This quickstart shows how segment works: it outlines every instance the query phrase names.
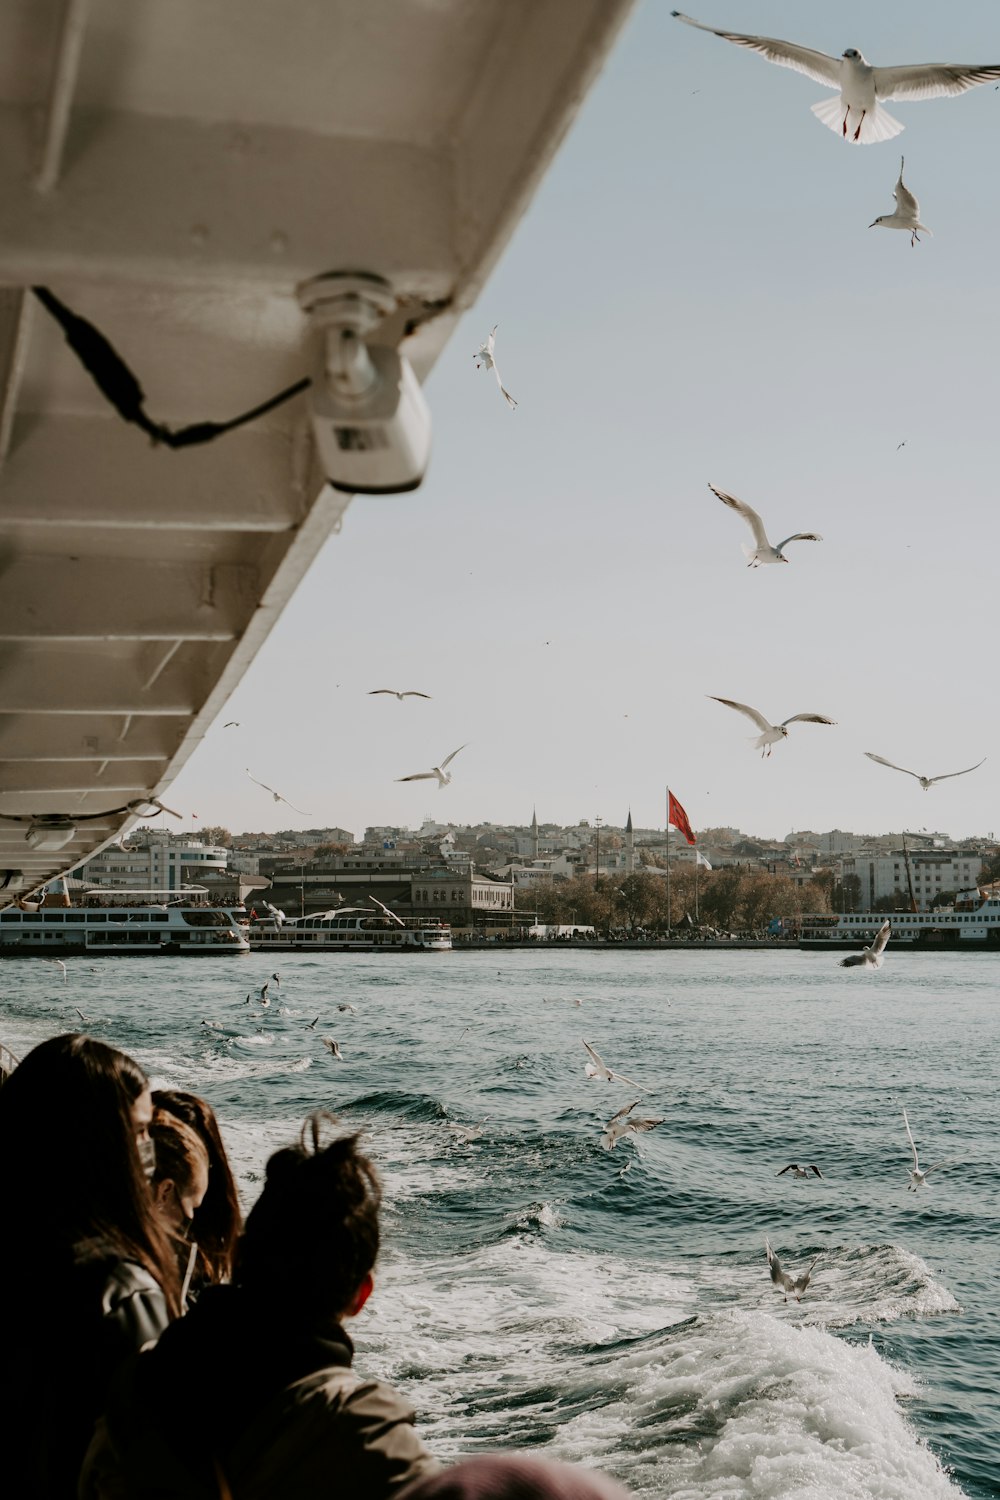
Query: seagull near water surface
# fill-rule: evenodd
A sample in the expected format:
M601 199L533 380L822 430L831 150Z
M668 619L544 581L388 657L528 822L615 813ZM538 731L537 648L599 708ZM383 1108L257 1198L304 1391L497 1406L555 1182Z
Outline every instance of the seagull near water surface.
M837 723L825 716L809 713L802 713L791 716L777 725L772 724L757 710L751 706L712 695L707 695L709 698L744 714L761 729L762 733L753 741L754 748L761 748L763 756L770 756L772 746L788 736L787 725L796 722L809 722L831 726Z
M904 1106L903 1111L904 1123L913 1158L913 1168L909 1172L908 1191L916 1191L926 1185L926 1178L930 1173L948 1165L948 1162L938 1162L924 1169L920 1169L917 1150L909 1124L906 1110Z
M594 1047L588 1042L583 1039L582 1043L591 1060L585 1066L585 1075L591 1079L598 1079L609 1082L620 1082L633 1088L642 1086L622 1075L607 1067Z
M452 781L452 774L445 769L454 758L467 745L462 745L445 757L440 764L427 771L406 776L400 778L396 778L397 782L407 782L422 779L436 779L438 783L438 790L441 790Z
M784 1270L778 1257L771 1247L766 1235L765 1242L769 1271L772 1282L784 1295L784 1299L787 1303L789 1293L793 1296L797 1302L801 1300L801 1296L808 1287L813 1269L821 1255L815 1256L805 1271L794 1277Z
M494 325L488 337L473 357L478 368L484 367L488 370L493 370L501 393L509 407L513 410L519 405L503 385L494 355L495 337L498 325Z
M601 1144L604 1149L609 1151L615 1148L619 1139L630 1133L635 1134L648 1131L663 1123L664 1117L648 1118L629 1118L631 1112L641 1100L637 1098L614 1114L605 1126L601 1138Z
M811 1173L821 1179L824 1175L814 1163L807 1166L802 1166L796 1163L790 1163L774 1175L780 1175L790 1172L796 1178L808 1178Z
M891 921L887 918L875 936L870 946L864 949L859 953L849 955L840 961L840 967L861 967L878 969L882 966L884 950L891 935Z
M884 227L904 230L911 233L911 248L919 241L918 230L933 238L932 231L920 222L920 212L918 200L903 184L903 169L905 158L901 158L900 172L893 194L897 206L892 214L877 217L869 227Z
M870 65L858 48L848 47L839 58L781 39L738 33L711 27L675 10L670 13L680 21L755 52L776 65L795 70L838 92L838 97L823 100L810 107L820 121L847 141L866 145L891 139L906 128L881 106L880 100L916 100L959 95L978 85L1000 79L1000 65L932 63L880 67Z
M748 560L749 567L789 561L783 554L783 550L790 542L799 540L822 541L822 536L814 532L796 533L786 538L775 547L768 540L761 516L746 503L709 483L708 487L723 503L742 517L750 527L753 534L755 545L743 544L743 551Z
M985 762L985 758L972 767L953 773L946 773L932 777L927 777L898 766L872 752L864 752L866 757L877 763L913 777L918 780L925 793L935 783L944 780L971 773L977 769Z

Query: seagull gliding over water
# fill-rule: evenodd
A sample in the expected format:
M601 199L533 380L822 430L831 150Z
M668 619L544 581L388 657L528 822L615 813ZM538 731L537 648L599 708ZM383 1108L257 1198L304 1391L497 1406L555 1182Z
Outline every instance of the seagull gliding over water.
M909 1172L908 1191L916 1191L926 1185L926 1178L931 1172L950 1164L946 1162L938 1162L922 1170L919 1165L918 1154L909 1124L906 1110L904 1106L903 1115L906 1131L913 1156L913 1168Z
M875 936L870 946L858 953L850 954L839 962L841 967L851 967L860 966L877 969L882 966L883 958L883 953L891 935L891 921L887 918Z
M933 777L925 777L889 762L882 757L872 752L864 752L865 756L879 764L911 776L919 781L923 790L927 791L934 783L969 773L979 768L985 762L985 757L974 766L955 773L947 773Z
M892 214L877 217L869 227L883 227L903 229L911 233L911 248L919 241L918 229L932 237L932 232L919 221L920 210L918 200L903 184L902 176L905 159L901 157L900 175L893 193L896 203L896 208Z
M810 1164L807 1166L801 1166L795 1163L791 1163L775 1174L781 1176L790 1171L795 1178L807 1178L811 1172L818 1178L822 1178L823 1174L815 1164Z
M754 51L772 63L797 71L840 93L838 98L825 99L810 107L819 120L846 140L862 144L876 143L893 138L906 128L881 106L880 99L914 100L959 95L982 83L1000 79L1000 65L987 65L930 63L873 68L858 49L849 46L839 58L800 45L773 38L726 31L705 25L674 9L671 14L680 21Z
M808 713L802 713L794 715L777 725L773 725L757 710L750 706L712 695L707 695L713 700L738 711L750 718L763 732L754 742L754 748L762 748L762 759L764 754L770 756L772 746L787 736L787 724L799 721L831 725L836 723L825 716Z
M804 1272L794 1277L783 1269L780 1260L770 1245L766 1235L765 1243L770 1275L773 1284L783 1291L786 1303L790 1292L799 1301L809 1284L812 1271L821 1255L815 1257Z
M395 696L401 703L407 696L414 696L426 699L430 699L431 695L415 690L406 690L402 691L391 689L369 690L368 696L379 695L386 695Z
M789 561L783 554L784 547L795 540L823 541L822 537L815 533L796 533L786 538L775 547L769 542L760 515L747 504L736 497L709 484L709 488L723 503L743 517L752 530L755 546L743 545L744 554L748 559L748 567Z
M614 1114L604 1127L601 1139L601 1144L605 1150L609 1151L615 1148L617 1142L627 1134L649 1131L663 1122L663 1117L644 1119L628 1119L630 1112L641 1101L637 1098Z
M609 1082L620 1082L634 1088L642 1086L607 1067L593 1046L585 1040L581 1042L591 1059L585 1066L585 1073L588 1078L599 1079Z

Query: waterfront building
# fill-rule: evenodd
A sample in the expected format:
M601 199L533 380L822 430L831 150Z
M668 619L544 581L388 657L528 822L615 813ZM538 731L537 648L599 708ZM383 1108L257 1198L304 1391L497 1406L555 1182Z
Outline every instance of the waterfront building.
M909 850L908 855L914 895L918 911L925 912L931 909L937 897L976 886L983 862L976 850L965 848L949 850L929 849ZM842 885L853 877L858 881L857 894L851 897L853 908L859 911L872 911L878 901L889 899L901 910L908 909L910 900L906 866L906 856L900 847L888 853L862 852L842 858L840 862L840 878Z
M156 834L146 829L136 829L120 844L115 844L83 863L74 873L87 886L104 886L143 890L179 890L186 885L201 883L207 874L225 874L228 863L228 850L222 846L205 844L195 839Z

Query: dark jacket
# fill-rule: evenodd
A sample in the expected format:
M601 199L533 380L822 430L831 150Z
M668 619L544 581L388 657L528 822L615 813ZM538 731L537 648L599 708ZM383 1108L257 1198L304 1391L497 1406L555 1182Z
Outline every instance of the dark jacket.
M79 1470L116 1370L167 1326L168 1312L162 1291L152 1276L140 1265L119 1259L102 1246L88 1245L70 1265L36 1262L31 1268L30 1296L20 1287L7 1287L0 1351L0 1406L7 1435L0 1472L5 1493L23 1500L72 1500L76 1495Z
M240 1287L208 1287L186 1317L172 1326L154 1349L139 1357L117 1383L85 1465L80 1490L82 1500L242 1500L382 1500L439 1467L414 1432L414 1411L390 1386L361 1379L350 1369L354 1346L337 1323L316 1329L259 1301Z

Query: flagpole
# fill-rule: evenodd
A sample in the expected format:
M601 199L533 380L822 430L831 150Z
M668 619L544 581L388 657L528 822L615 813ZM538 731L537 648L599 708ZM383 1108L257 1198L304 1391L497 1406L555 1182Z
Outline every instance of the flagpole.
M700 857L696 849L695 866L695 916L696 926L700 925L699 910L699 879Z
M667 935L669 940L671 927L671 905L669 841L670 829L669 813L670 809L669 795L669 787L666 787L666 883L667 907Z

